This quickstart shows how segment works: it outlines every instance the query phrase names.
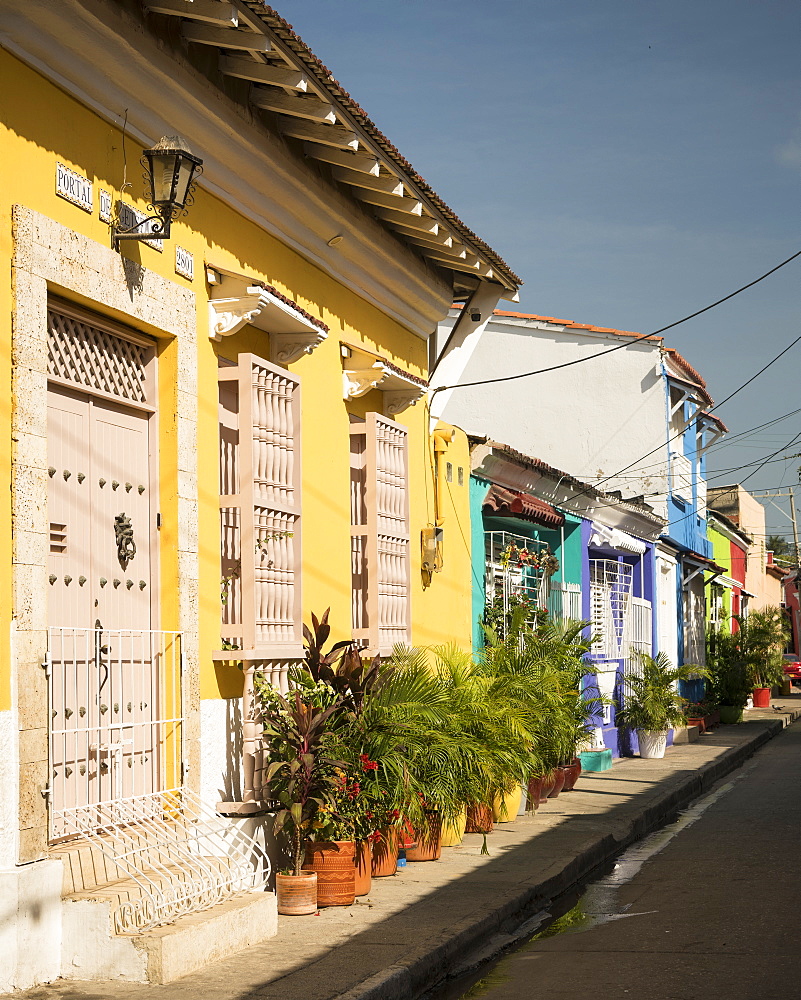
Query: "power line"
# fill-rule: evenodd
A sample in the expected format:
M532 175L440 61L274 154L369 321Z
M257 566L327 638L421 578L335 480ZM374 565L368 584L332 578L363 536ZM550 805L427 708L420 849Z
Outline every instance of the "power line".
M438 387L432 391L431 398L441 391L500 383L547 373L594 360L620 350L625 349L642 340L655 337L716 307L757 284L800 256L801 249L788 258L755 279L716 301L684 317L650 333L638 335L626 342L596 354L534 371L489 379ZM733 397L729 396L724 402ZM761 371L753 378L758 377ZM744 388L748 383L739 388Z
M662 442L615 473L599 480L591 487L597 489L600 485L613 479L636 466L644 459L649 457L683 435L686 431L686 425L683 429L670 436L667 441ZM727 402L740 391L752 382L793 347L797 343L801 340L801 335L764 366L753 376L731 393L723 400L705 412L710 412ZM566 499L571 500L587 494L587 490L583 490Z

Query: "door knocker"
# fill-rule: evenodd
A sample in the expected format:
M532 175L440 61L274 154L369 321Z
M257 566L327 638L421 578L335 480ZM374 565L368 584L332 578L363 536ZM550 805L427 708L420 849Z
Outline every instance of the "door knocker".
M133 535L133 530L130 518L123 512L115 516L114 528L119 562L123 569L126 569L128 565L135 555L137 550Z

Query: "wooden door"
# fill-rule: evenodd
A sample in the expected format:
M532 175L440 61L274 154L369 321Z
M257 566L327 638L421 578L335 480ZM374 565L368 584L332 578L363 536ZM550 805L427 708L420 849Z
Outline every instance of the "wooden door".
M48 509L50 536L48 611L52 684L51 739L52 773L52 805L55 812L149 792L155 789L159 766L158 724L159 714L158 655L151 630L152 580L149 414L66 387L52 385L48 394Z

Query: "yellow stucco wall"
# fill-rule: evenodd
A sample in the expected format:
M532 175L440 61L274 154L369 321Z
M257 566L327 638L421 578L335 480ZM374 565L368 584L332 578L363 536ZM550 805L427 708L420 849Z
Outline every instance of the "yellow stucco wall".
M349 456L348 411L342 397L340 338L378 351L413 374L426 374L426 343L201 188L188 218L177 222L162 254L142 244L127 244L123 254L196 293L198 315L200 612L201 698L235 695L242 675L214 667L208 653L219 646L220 593L217 425L217 353L229 358L245 350L269 357L268 336L250 327L216 345L209 340L204 262L270 282L330 328L328 340L291 367L302 379L303 560L302 569L304 616L331 606L331 620L338 637L346 635L350 626ZM0 85L7 97L0 129L3 154L0 158L0 254L4 275L10 275L12 205L23 204L108 247L109 228L97 215L100 188L119 196L125 170L121 129L112 126L5 51L0 51ZM424 591L420 574L420 531L434 516L427 413L422 401L399 416L409 430L411 508L413 641L422 644L452 641L470 647L470 585L468 481L469 459L466 439L460 432L450 446L448 460L465 470L463 487L454 479L442 502L446 525L445 568ZM177 627L176 487L175 400L176 351L169 340L162 340L159 354L161 549L161 628ZM92 215L54 194L57 160L93 181L95 205ZM12 294L8 277L0 282L0 378L9 386ZM0 604L0 710L10 705L10 649L11 607L8 600ZM11 509L7 488L0 499L0 585L10 594L11 568ZM128 189L124 200L145 211L139 143L126 139ZM0 422L6 446L0 449L0 460L7 483L10 475L11 404L8 391L0 398ZM174 243L194 254L195 278L191 283L174 272ZM381 408L373 393L358 404Z

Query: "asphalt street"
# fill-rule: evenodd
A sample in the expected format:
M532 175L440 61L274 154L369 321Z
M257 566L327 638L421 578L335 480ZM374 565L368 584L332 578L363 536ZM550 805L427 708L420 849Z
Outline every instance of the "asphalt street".
M801 867L798 863L801 834L801 722L789 727L673 825L630 848L614 871L594 884L562 919L489 971L462 996L492 1000L580 1000L630 996L639 1000L764 1000L801 998ZM460 996L451 989L441 997Z

